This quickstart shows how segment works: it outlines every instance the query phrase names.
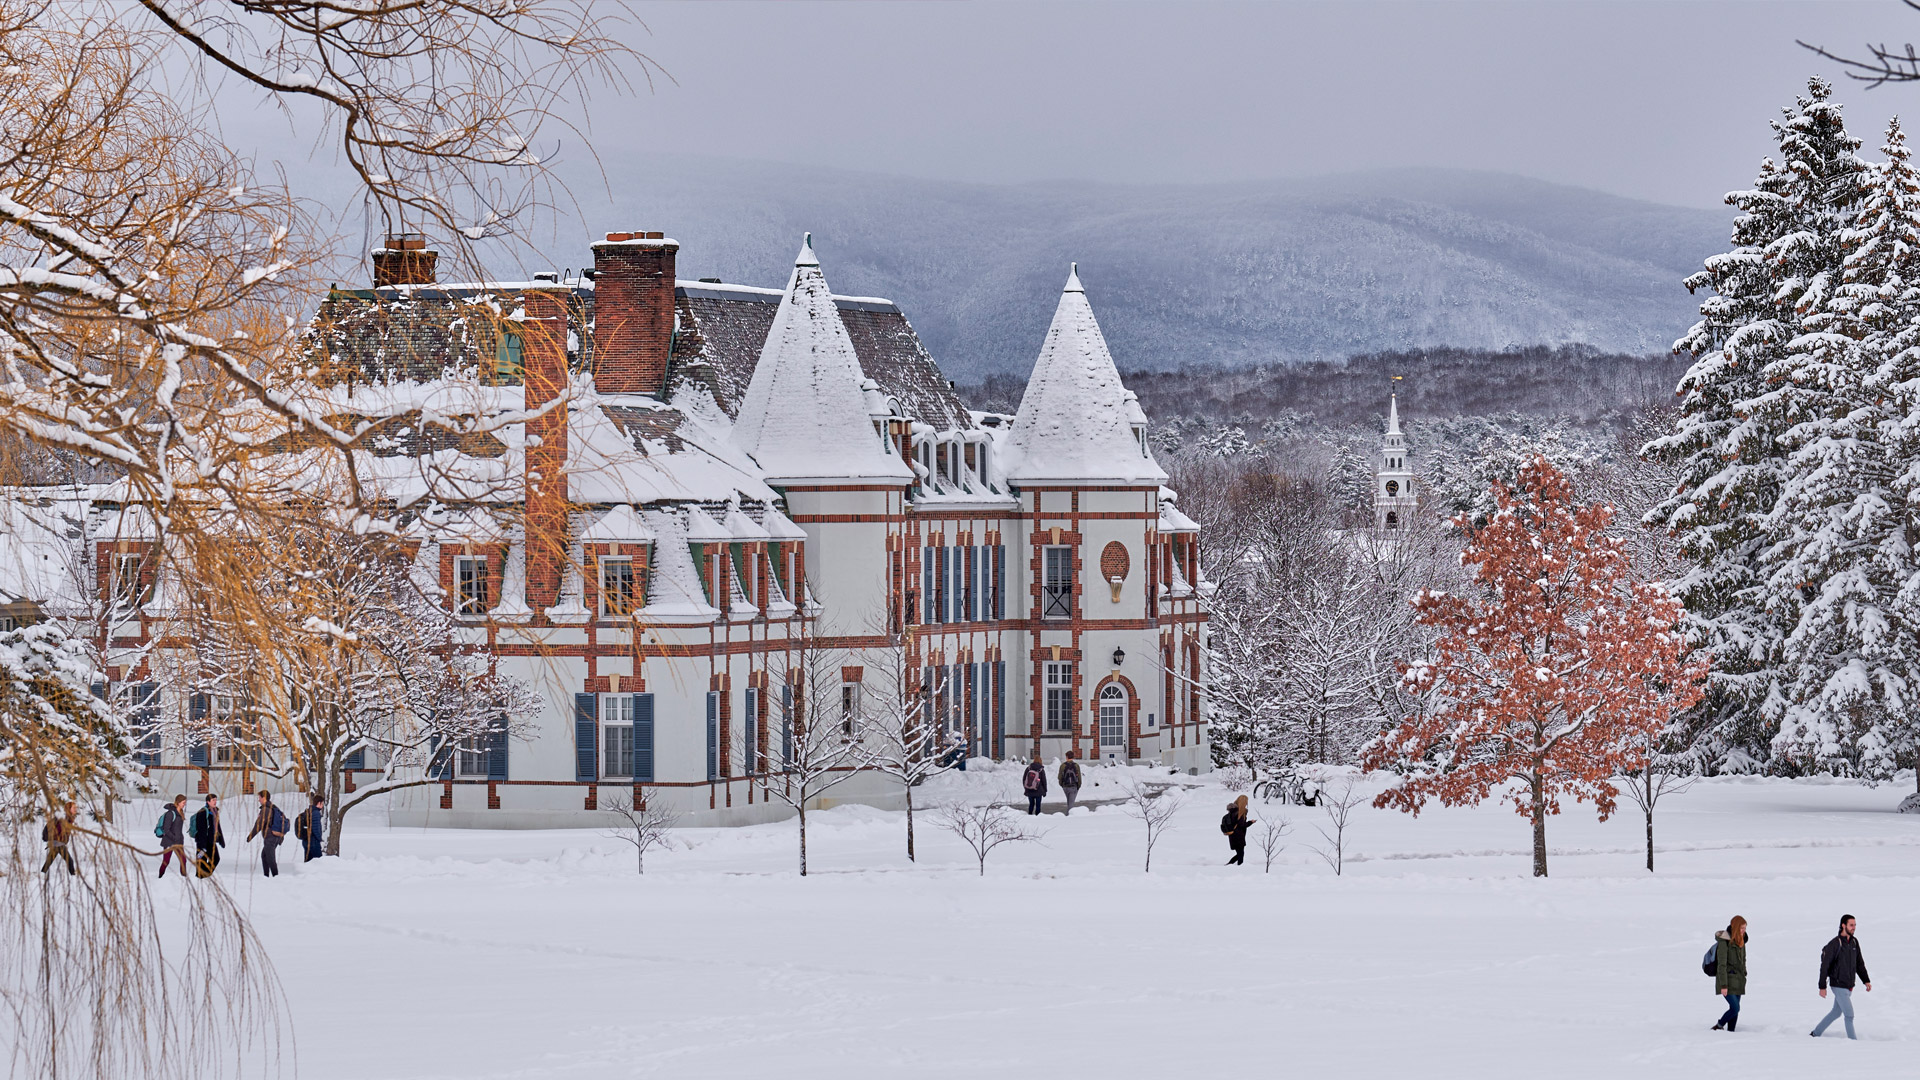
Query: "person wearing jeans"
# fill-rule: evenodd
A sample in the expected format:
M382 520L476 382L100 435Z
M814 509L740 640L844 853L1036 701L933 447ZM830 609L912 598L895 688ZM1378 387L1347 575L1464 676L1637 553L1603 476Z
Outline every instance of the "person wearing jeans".
M1847 1037L1856 1040L1851 994L1857 980L1866 990L1871 991L1871 983L1856 936L1856 920L1849 914L1841 917L1838 935L1827 944L1822 951L1819 978L1819 993L1824 999L1831 987L1834 999L1832 1009L1809 1034L1819 1038L1835 1019L1843 1018Z
M1712 1030L1736 1031L1742 997L1746 988L1746 962L1747 922L1743 916L1735 916L1725 930L1716 933L1716 991L1726 999L1726 1010Z

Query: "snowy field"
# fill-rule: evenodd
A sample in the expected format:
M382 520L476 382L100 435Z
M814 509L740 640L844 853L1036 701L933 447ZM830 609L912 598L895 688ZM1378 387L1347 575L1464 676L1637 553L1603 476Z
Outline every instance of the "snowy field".
M1144 875L1141 825L1115 806L1044 816L1045 840L996 851L981 878L961 842L921 818L919 864L904 860L902 814L847 807L811 817L812 876L797 877L793 824L683 831L684 848L650 856L645 877L636 876L630 847L590 831L515 832L385 829L376 813L349 819L346 856L302 867L288 845L283 878L262 882L250 854L232 854L221 871L256 918L296 1013L298 1076L311 1080L647 1077L1387 1077L1809 1077L1834 1068L1908 1076L1920 1041L1920 817L1890 812L1912 783L1875 789L1836 783L1717 779L1662 804L1658 876L1642 869L1641 822L1632 812L1600 825L1586 807L1551 822L1550 880L1529 879L1526 824L1508 810L1357 811L1341 879L1311 849L1318 809L1255 805L1256 816L1287 814L1295 831L1274 871L1229 866L1217 823L1229 794L1210 782L1194 789ZM1876 990L1856 993L1860 1042L1806 1037L1826 1004L1815 994L1816 960L1841 911L1855 913ZM1698 964L1713 935L1736 912L1751 920L1751 982L1738 1034L1708 1031L1720 1008ZM975 770L967 780L974 793L1014 782Z

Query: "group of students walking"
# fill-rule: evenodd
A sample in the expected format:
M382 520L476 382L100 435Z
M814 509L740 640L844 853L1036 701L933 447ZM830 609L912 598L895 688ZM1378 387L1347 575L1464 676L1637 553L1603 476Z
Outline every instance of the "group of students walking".
M1036 754L1024 770L1022 778L1022 789L1027 801L1027 815L1040 815L1041 803L1049 788L1045 767L1040 756ZM1083 775L1074 751L1069 750L1059 767L1056 778L1065 799L1067 815L1073 809L1082 786Z
M161 844L159 874L163 878L177 857L181 877L187 876L189 860L184 846L190 836L196 851L192 861L197 877L212 877L220 861L220 849L226 846L219 795L207 794L204 805L189 817L187 811L188 796L180 793L166 806L153 831ZM279 876L278 848L290 831L301 844L306 862L324 854L325 798L317 793L310 797L310 806L291 821L264 790L258 794L258 810L244 842L262 839L261 866L264 877ZM61 812L50 815L41 835L48 848L41 872L48 872L56 860L64 860L70 875L78 872L69 846L79 817L77 805L69 800Z
M1822 949L1818 977L1818 994L1825 999L1832 992L1832 1008L1810 1033L1814 1037L1821 1037L1834 1021L1843 1019L1847 1038L1856 1039L1851 995L1857 983L1871 992L1871 982L1856 934L1857 924L1853 915L1842 915L1837 935ZM1726 1008L1712 1030L1736 1031L1747 980L1747 920L1736 915L1725 930L1716 932L1714 946L1703 960L1703 968L1715 977L1716 993L1726 999Z

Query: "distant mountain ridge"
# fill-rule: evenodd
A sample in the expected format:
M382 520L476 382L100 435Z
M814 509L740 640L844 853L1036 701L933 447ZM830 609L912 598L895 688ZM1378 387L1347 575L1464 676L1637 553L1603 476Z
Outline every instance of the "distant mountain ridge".
M1071 260L1076 262L1122 370L1339 360L1360 353L1447 346L1480 349L1583 343L1611 353L1662 354L1698 315L1680 280L1726 244L1732 212L1659 205L1504 174L1422 169L1230 184L1138 186L1057 182L1011 185L967 184L788 165L608 151L601 148L613 198L576 188L584 228L660 228L681 241L680 275L760 285L784 285L801 232L810 231L836 293L887 296L899 302L949 376L964 381L1027 370L1038 348ZM583 245L557 244L561 262L584 258Z

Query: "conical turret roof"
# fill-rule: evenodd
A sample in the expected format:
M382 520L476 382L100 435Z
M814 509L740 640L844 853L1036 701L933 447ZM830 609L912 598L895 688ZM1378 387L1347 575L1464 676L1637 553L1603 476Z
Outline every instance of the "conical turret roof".
M887 450L874 429L861 389L862 370L807 235L744 396L733 429L733 441L757 461L771 484L818 480L910 480L912 475L904 461Z
M1138 409L1123 385L1074 266L1070 274L1027 386L1007 443L1004 476L1013 483L1108 481L1127 482L1163 481L1166 477L1136 434L1134 412Z

